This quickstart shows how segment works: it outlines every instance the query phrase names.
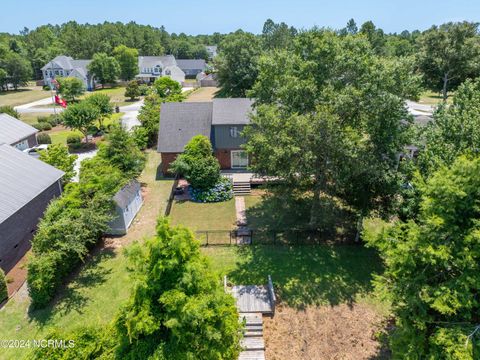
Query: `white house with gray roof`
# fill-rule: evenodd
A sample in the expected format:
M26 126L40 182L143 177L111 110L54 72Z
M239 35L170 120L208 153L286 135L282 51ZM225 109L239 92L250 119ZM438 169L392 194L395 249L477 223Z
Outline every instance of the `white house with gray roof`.
M168 168L178 155L183 152L185 146L193 136L202 135L208 137L211 141L214 153L219 162L222 169L243 169L247 167L249 159L242 147L246 140L241 134L244 128L250 121L250 115L253 111L253 100L244 98L231 98L227 99L214 99L210 102L194 102L164 103L161 108L159 133L157 150L161 155L163 172L168 174Z
M146 82L154 82L158 78L163 76L167 76L180 83L185 80L185 74L178 65L173 55L167 55L163 56L139 56L138 60L139 74L136 75L136 78Z
M0 268L7 272L20 260L30 247L30 241L45 210L52 199L59 196L62 192L60 180L65 173L6 144L1 144L0 149Z
M4 113L0 113L0 144L7 144L16 148L20 150L24 150L31 147L38 145L36 135L38 132L38 130L31 126L9 115Z
M141 184L136 180L132 180L118 191L113 198L113 201L115 205L115 210L114 217L109 224L110 230L107 232L112 235L122 235L126 234L135 217L143 205L143 201L141 193Z
M45 85L52 85L52 80L58 77L75 77L82 80L86 89L90 91L95 90L95 81L94 76L90 75L87 68L91 60L76 60L67 56L61 55L56 57L44 66L41 69Z

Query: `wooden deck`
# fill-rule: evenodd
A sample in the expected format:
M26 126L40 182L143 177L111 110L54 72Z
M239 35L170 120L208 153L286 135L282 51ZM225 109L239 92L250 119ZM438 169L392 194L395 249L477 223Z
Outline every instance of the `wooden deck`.
M241 313L272 313L273 311L272 304L267 287L263 286L251 285L239 285L232 287L232 294L236 300L238 311Z
M241 341L242 352L240 354L238 360L265 360L265 345L263 337L263 321L261 313L241 313L238 320L245 323L245 330L244 337Z

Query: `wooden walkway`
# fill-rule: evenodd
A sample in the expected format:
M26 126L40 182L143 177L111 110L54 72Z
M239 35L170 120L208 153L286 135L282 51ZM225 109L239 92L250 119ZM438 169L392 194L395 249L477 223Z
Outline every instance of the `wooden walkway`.
M265 313L270 314L273 312L272 305L269 294L268 290L265 286L249 285L241 285L237 286L232 286L232 294L236 300L238 311L241 313Z
M265 345L263 337L263 321L261 313L242 313L239 315L239 319L241 322L245 322L245 330L244 337L241 341L241 346L243 351L240 354L238 360L265 360Z

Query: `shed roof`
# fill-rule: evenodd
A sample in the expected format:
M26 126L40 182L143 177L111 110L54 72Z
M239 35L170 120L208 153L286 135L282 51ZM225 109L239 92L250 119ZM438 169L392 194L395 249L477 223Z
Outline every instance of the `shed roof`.
M7 219L57 181L65 174L54 167L32 157L4 143L0 148L0 224Z
M177 153L183 152L185 146L192 137L201 134L210 138L212 115L212 102L186 102L182 103L165 103L161 106L159 135L158 140L158 152Z
M212 125L236 125L247 124L250 122L249 115L252 111L253 100L246 98L227 98L223 99L213 99Z
M178 66L183 70L186 70L191 69L196 70L198 69L203 71L206 67L206 63L204 59L177 59L176 61Z
M120 208L125 209L131 202L136 196L139 191L140 191L141 187L140 183L137 180L133 179L118 191L113 198L113 200Z
M24 139L38 132L38 130L31 126L9 115L4 113L0 113L0 144L5 143L11 145Z

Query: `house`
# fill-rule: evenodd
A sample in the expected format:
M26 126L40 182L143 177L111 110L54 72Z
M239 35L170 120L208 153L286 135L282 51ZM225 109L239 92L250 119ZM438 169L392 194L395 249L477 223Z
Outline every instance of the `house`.
M136 180L132 180L118 191L113 198L115 206L115 212L113 220L111 220L109 224L110 228L109 234L114 235L122 235L126 234L129 227L142 206L143 202L140 183Z
M195 78L197 74L198 74L206 70L206 63L204 59L178 59L177 64L180 68L185 74L186 77L191 78Z
M89 74L87 66L92 60L74 60L73 58L62 55L56 57L43 67L41 69L44 81L44 85L48 85L51 86L52 80L58 77L75 77L81 80L88 91L91 91L95 89L95 78Z
M222 169L245 169L249 163L248 155L241 147L247 140L240 135L244 128L249 122L249 115L252 111L253 100L242 98L231 98L229 99L215 99L211 102L196 102L164 103L161 108L159 134L157 151L161 153L162 165L162 172L167 173L171 162L183 151L185 146L193 136L200 134L210 138L215 155L219 162Z
M217 46L215 45L211 46L205 46L206 50L209 55L209 58L212 59L216 57L217 55Z
M216 73L213 73L207 74L204 72L200 72L202 73L197 74L196 79L200 86L201 87L217 87L218 85Z
M138 60L139 74L136 75L136 78L145 82L150 83L154 82L158 78L164 76L168 76L174 80L181 83L185 80L185 74L182 70L178 65L173 55L166 55L164 56L139 56Z
M16 148L20 150L24 150L38 145L36 135L38 130L27 124L9 115L4 113L0 113L0 144L7 144Z
M30 247L30 241L45 210L52 199L61 195L62 190L60 180L65 173L6 144L1 144L0 150L0 266L6 273L20 260Z

